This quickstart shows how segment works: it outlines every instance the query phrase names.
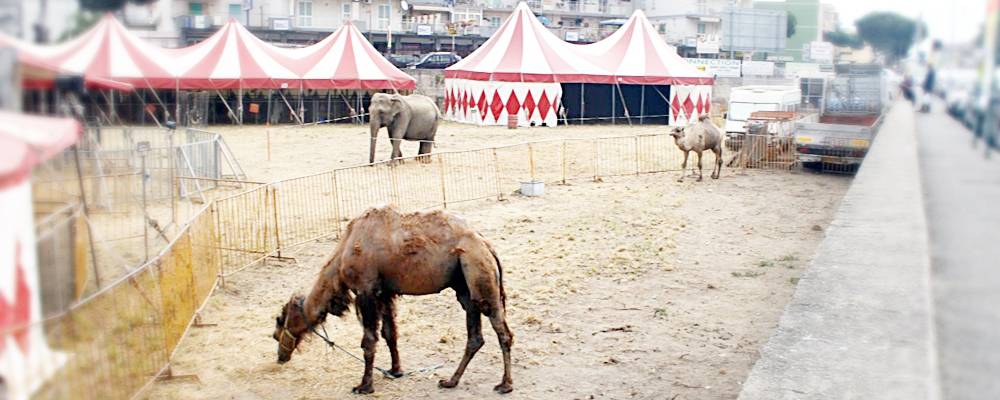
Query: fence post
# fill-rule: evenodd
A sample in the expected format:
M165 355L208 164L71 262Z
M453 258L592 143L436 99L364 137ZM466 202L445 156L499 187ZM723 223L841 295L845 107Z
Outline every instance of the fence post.
M338 239L342 237L341 224L340 199L337 178L337 170L333 170L331 176L332 174L333 195L335 219L335 223L337 231L337 237Z
M447 200L445 182L445 175L444 160L442 154L437 154L439 163L441 190L443 208L447 208Z
M566 144L566 139L562 140L561 152L562 174L562 184L565 185L567 177L567 166L566 149L567 145Z
M214 215L215 229L215 233L214 238L216 247L218 252L219 262L219 266L218 279L220 287L225 288L225 270L226 264L224 256L223 256L222 229L220 221L220 214L217 201L212 201L211 211Z
M492 149L493 162L495 171L496 179L496 185L498 201L502 201L504 199L503 195L502 186L502 169L498 159L497 150L495 146Z
M640 153L641 155L640 146L640 136L636 135L634 138L635 152L635 157L636 175L640 174L641 170Z
M277 256L281 259L281 247L279 209L277 199L277 186L271 186L271 199L273 220L274 226L275 244L277 252Z
M529 169L530 181L535 183L536 179L535 168L535 164L533 154L533 145L529 141L528 146Z

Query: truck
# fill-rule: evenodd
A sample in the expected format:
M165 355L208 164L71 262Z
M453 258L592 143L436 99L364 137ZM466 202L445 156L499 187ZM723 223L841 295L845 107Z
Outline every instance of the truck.
M881 66L870 64L845 64L834 67L836 74L826 82L825 94L818 121L812 122L802 120L795 123L795 143L798 161L806 168L827 172L854 173L864 159L882 121L883 112L888 104L888 94L885 72Z
M752 85L733 88L730 93L728 106L728 110L725 116L726 146L731 150L736 150L740 147L742 135L746 132L746 122L752 113L760 111L772 111L793 112L797 111L801 100L801 91L798 87L788 86Z

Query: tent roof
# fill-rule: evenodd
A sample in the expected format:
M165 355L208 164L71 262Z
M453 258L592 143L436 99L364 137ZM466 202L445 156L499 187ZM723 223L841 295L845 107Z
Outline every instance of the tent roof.
M290 60L288 65L302 78L304 88L316 89L415 89L416 80L393 65L379 53L353 24L347 23L318 43L304 48L292 49L275 48Z
M168 67L177 77L177 87L181 89L226 89L249 88L299 88L299 76L286 66L290 61L275 47L259 39L232 18L212 35L201 42L181 49L162 49L169 60Z
M64 149L76 143L82 132L82 128L78 121L68 118L53 118L28 115L6 111L0 111L0 190L18 184L28 177L34 166L45 161Z
M713 78L690 65L663 41L641 11L636 11L620 29L604 40L588 45L573 45L558 38L540 23L525 3L521 2L500 28L477 50L445 71L446 77L489 81L586 83L669 84L705 85L712 84Z
M453 78L522 82L590 82L595 83L607 80L605 71L576 51L574 45L564 42L549 31L534 15L525 3L521 1L509 17L485 43L467 57L446 69L445 73L446 77Z
M102 18L93 28L76 38L54 46L32 46L31 53L44 62L61 70L84 75L88 79L102 79L127 83L138 87L163 88L173 87L174 77L162 64L163 58L161 49L142 40L129 31L109 13Z
M80 75L68 71L62 70L56 65L43 59L36 54L37 47L5 34L0 34L0 47L10 47L16 51L18 60L22 67L22 85L27 88L52 88L55 78L60 75ZM92 89L112 89L124 91L134 91L134 86L130 84L99 77L84 77L85 85Z
M641 10L636 10L623 26L606 38L596 43L580 46L580 50L588 55L603 68L616 77L618 83L629 84L655 84L666 85L671 84L704 85L712 84L713 78L688 63L666 44L649 22Z

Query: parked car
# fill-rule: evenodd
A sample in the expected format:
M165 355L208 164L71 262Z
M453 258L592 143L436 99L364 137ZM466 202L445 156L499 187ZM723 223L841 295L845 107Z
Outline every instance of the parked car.
M416 55L394 54L390 54L386 56L386 59L396 67L399 68L406 68L413 64L417 63L421 59Z
M427 69L444 69L461 60L461 57L454 53L448 52L433 52L427 54L417 62L411 65L410 68Z

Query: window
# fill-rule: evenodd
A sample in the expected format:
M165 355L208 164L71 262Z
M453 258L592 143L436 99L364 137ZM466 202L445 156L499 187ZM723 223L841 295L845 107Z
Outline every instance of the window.
M312 9L313 3L311 0L298 0L298 22L297 26L302 27L311 27L312 25L313 7Z
M353 3L350 2L342 4L342 21L345 21L344 22L353 20L353 9L352 4Z
M666 32L666 24L662 24L662 23L658 25L658 32L661 34L665 34Z
M378 5L378 22L377 22L379 30L386 30L389 28L390 20L390 5L386 4Z
M706 24L704 23L698 23L697 28L697 33L702 34L706 33Z
M490 16L490 22L491 26L495 27L499 27L501 22L501 21L500 17L496 16L492 16L491 18Z
M189 3L189 14L191 15L198 16L203 15L203 4L199 2L193 2Z

